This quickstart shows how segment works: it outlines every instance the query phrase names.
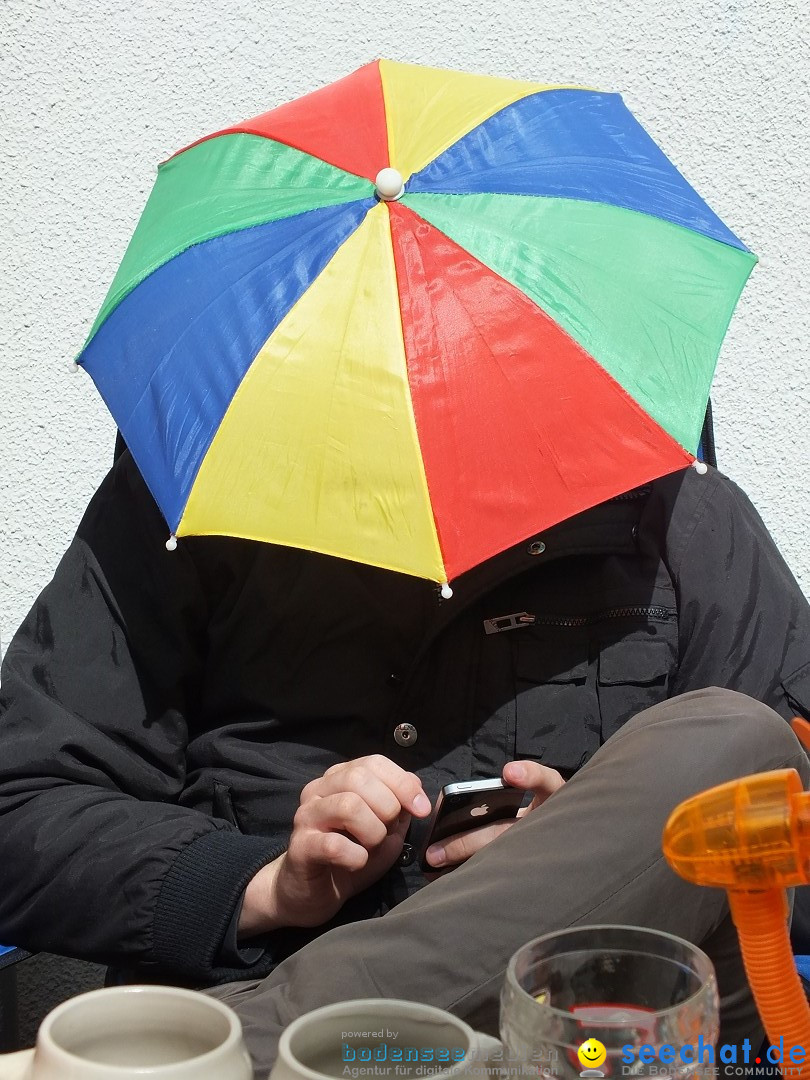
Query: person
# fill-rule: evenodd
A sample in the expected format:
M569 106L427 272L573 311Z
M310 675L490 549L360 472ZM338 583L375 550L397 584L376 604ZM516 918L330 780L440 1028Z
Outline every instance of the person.
M661 828L670 810L686 795L739 775L785 765L810 780L805 756L786 721L795 712L810 717L810 608L745 494L719 472L685 469L587 511L495 557L458 579L448 600L429 582L316 553L226 537L183 538L174 552L165 551L166 527L127 450L101 485L57 571L6 651L0 696L0 939L109 964L115 979L213 986L243 1014L257 1068L272 1061L277 1033L292 1016L327 1000L367 993L421 998L455 1010L483 1028L494 1026L500 980L510 951L538 933L582 922L631 922L670 930L705 946L718 968L726 1042L758 1027L722 893L680 883L660 857ZM458 867L429 883L415 859L437 791L448 781L500 775L531 794L530 810L500 836L484 831L446 845L442 868Z

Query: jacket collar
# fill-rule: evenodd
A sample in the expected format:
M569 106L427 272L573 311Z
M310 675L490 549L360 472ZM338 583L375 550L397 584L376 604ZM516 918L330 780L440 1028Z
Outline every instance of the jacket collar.
M639 523L652 486L646 485L596 506L527 539L488 560L451 582L453 597L442 601L437 594L437 615L432 627L431 637L472 604L497 586L522 573L566 557L591 554L622 555L633 554L636 550Z

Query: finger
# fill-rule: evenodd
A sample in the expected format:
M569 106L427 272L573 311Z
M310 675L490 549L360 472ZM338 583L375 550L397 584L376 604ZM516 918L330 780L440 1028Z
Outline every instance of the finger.
M522 809L518 816L523 816L535 810L546 802L550 795L545 793L538 794L535 794L529 805Z
M340 792L303 804L296 813L293 821L294 829L312 829L322 832L344 832L367 849L374 847L381 843L389 833L388 825L379 819L362 798L354 792Z
M327 866L352 871L358 871L364 868L370 858L367 849L342 833L336 832L325 832L315 829L307 829L294 832L286 855L290 870L294 872L303 870L305 875L308 868Z
M503 778L510 785L525 791L532 791L536 797L542 801L564 785L564 781L560 773L554 769L531 760L520 760L507 763L503 770Z
M514 824L515 819L509 819L476 829L469 830L447 838L439 844L431 845L425 853L425 860L433 867L444 867L461 863L490 843Z
M335 783L340 784L335 778L350 774L360 775L354 771L362 770L384 784L399 802L400 806L416 817L427 817L431 811L431 804L422 787L420 779L414 773L408 772L383 755L371 755L330 767L319 780L311 782L304 790L308 799L314 794L329 793L335 791Z
M404 769L383 755L371 755L358 760L391 790L398 800L402 808L417 817L427 817L432 809L430 801L424 792L421 781L417 775Z
M395 836L403 843L411 823L412 815L403 810L395 823L389 827L389 836Z
M301 803L303 805L315 799L322 799L328 796L349 792L360 796L376 816L387 825L396 821L402 811L402 807L399 799L387 784L362 765L352 764L352 766L325 776L302 792Z

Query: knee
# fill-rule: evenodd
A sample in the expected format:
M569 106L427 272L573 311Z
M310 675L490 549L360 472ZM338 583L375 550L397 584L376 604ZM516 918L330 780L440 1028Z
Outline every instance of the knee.
M748 752L766 763L761 768L774 768L781 767L780 763L795 759L805 763L806 756L788 721L768 706L744 694L718 688L711 688L720 715L727 718L729 732L735 743L739 742Z
M791 766L799 768L806 783L810 777L806 756L787 721L767 705L742 693L718 687L710 687L669 700L667 704L682 715L687 722L693 721L700 730L699 741L707 751L714 750L726 755L744 772L750 773Z
M600 749L568 784L578 784L580 775L591 778L597 790L601 782L614 782L616 777L632 777L637 793L652 806L665 806L668 812L682 800L708 788L747 776L782 768L796 768L805 787L810 786L810 770L807 757L788 722L767 706L741 693L712 687L671 698L635 716Z

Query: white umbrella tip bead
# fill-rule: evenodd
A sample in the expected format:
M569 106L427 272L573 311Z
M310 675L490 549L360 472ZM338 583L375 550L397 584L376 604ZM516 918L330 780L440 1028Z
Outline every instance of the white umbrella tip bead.
M375 187L376 195L383 201L397 201L404 193L404 185L403 178L400 172L393 168L388 167L379 171L375 180Z
M693 463L693 467L699 476L705 475L708 470L707 464L699 460L695 460Z
M177 537L173 534L171 534L165 545L167 551L172 551L176 550L177 546Z
M444 582L441 586L441 597L446 600L452 598L453 594L453 590L448 582Z
M69 371L74 374L79 371L79 363L74 359L69 362Z

